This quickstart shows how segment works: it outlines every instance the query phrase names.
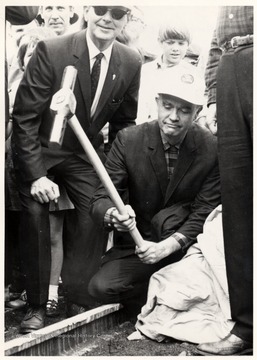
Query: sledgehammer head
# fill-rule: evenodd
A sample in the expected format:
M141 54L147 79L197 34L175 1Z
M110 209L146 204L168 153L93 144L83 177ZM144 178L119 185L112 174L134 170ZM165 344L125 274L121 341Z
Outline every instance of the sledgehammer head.
M60 148L62 144L64 136L66 125L68 120L75 114L76 106L76 99L73 93L77 72L77 70L72 66L67 66L64 71L61 88L58 92L54 94L50 106L50 108L55 114L52 128L49 143L49 148Z

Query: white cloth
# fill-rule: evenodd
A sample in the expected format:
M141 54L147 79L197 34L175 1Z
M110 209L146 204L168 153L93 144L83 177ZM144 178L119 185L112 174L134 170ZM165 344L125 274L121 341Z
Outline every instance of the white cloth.
M204 225L203 234L198 236L198 242L190 247L187 253L182 260L176 263L169 265L152 275L149 285L147 301L138 316L138 320L135 328L148 337L161 342L166 337L171 337L183 341L188 341L194 343L198 343L218 341L225 337L230 331L235 324L231 319L225 265L222 229L221 210L221 206L219 206L209 215Z

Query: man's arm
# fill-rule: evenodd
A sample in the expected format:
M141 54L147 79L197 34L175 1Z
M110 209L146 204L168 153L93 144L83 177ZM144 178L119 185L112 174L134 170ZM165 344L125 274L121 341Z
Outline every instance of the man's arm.
M32 57L29 62L17 92L13 113L13 132L15 147L16 151L14 155L17 159L22 179L25 181L31 182L41 177L46 176L47 173L42 156L41 142L39 136L39 131L41 123L41 117L43 112L50 103L52 95L52 83L54 76L48 54L44 42L39 42Z
M197 236L202 232L204 223L208 215L221 203L220 182L220 175L219 170L217 162L215 166L206 178L202 185L200 190L191 205L191 212L187 219L181 227L176 230L185 236L188 241L192 242L196 241Z
M205 79L206 87L208 95L207 105L209 106L212 103L216 103L216 92L217 76L217 72L218 66L222 52L221 48L218 45L216 34L216 31L214 31L208 56L208 59L205 72Z
M191 244L195 242L198 235L202 232L204 223L208 215L221 203L220 194L220 179L218 165L216 165L207 177L195 199L190 206L188 210L188 215L184 216L182 212L181 218L184 218L183 223L179 227L167 229L161 235L162 240L158 243L149 241L145 242L143 246L136 250L136 253L144 263L151 264L159 262L162 259L179 250L185 251ZM177 204L174 204L171 211L173 212ZM172 221L175 225L176 220ZM178 213L179 211L179 203L178 205ZM167 207L167 215L169 209Z
M116 138L113 143L105 164L106 169L110 177L120 196L123 197L127 190L128 179L128 175L124 160L125 158L125 140L121 133L118 133ZM114 203L112 201L108 195L103 185L100 185L96 191L90 203L90 214L96 223L100 226L104 226L104 218L108 209L115 207Z

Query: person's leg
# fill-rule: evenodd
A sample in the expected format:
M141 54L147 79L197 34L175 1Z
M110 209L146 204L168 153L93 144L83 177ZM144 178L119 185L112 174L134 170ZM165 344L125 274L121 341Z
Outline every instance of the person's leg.
M21 211L14 211L6 210L5 213L5 285L10 285L10 291L18 294L22 292L24 288L24 276L22 272L20 261L19 240L19 231Z
M222 57L219 67L217 82L217 112L219 160L221 180L222 210L225 257L232 319L235 321L235 325L228 336L216 343L205 343L198 346L201 354L208 355L229 355L252 354L253 330L253 147L252 143L253 127L252 123L253 117L253 49L244 47Z
M148 284L150 276L157 270L157 265L151 265L143 264L139 258L133 254L123 258L112 260L103 264L99 271L94 275L89 284L89 291L92 296L105 303L111 303L115 302L122 303L130 313L138 314L146 299Z
M5 236L6 241L5 244L5 254L6 258L5 263L5 273L9 272L10 279L8 283L9 299L7 299L5 305L10 308L16 309L20 309L26 306L27 303L25 287L25 277L21 267L20 245L19 242L19 232L21 211L6 211L5 221L6 219ZM10 252L8 252L8 248L10 248Z
M11 297L15 293L21 293L24 289L24 276L22 272L20 261L19 240L19 231L21 211L20 196L19 198L18 188L13 161L13 154L11 144L11 137L6 141L5 172L5 267L6 265L5 272L6 286L11 284L10 289Z
M50 285L58 286L63 263L63 227L64 215L64 211L58 211L54 212L50 212L49 216L50 220L50 227L51 249L51 266L50 281Z
M65 161L56 168L57 174L61 178L69 197L76 208L65 218L64 245L64 260L62 272L62 278L64 286L67 291L68 302L86 306L92 306L95 302L88 292L88 283L94 273L98 270L105 245L104 242L104 231L95 225L89 215L89 202L99 182L96 173L90 164L75 156Z
M59 314L58 303L58 294L59 280L62 268L63 262L63 229L64 211L55 211L49 213L50 225L51 249L51 268L49 288L48 295L48 301L46 307L46 316L55 316Z
M217 108L219 156L222 192L223 223L225 254L232 318L236 323L232 333L247 341L252 341L253 323L253 163L252 130L253 73L252 48L236 51L234 55L228 55L223 57L217 81L218 87Z
M48 203L41 204L32 199L30 192L30 187L23 183L20 188L20 195L22 207L22 211L20 225L20 239L22 268L24 269L26 281L25 285L26 287L28 302L35 305L42 305L46 303L48 295L48 288L50 276L51 257L50 250L50 233Z
M19 187L22 209L20 232L21 260L25 276L25 287L29 306L26 314L20 325L20 332L27 333L44 327L45 323L45 305L47 301L51 262L50 245L49 209L49 203L41 204L37 202L30 196L30 184L20 183Z

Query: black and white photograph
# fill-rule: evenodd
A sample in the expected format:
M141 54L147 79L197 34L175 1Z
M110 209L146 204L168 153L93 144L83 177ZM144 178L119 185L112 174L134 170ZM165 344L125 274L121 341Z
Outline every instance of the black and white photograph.
M254 273L254 148L253 144L254 30L255 7L252 1L168 1L146 0L71 2L66 0L56 3L5 0L1 6L2 116L5 120L2 133L2 210L1 214L3 294L2 356L92 356L161 357L182 356L255 356L253 335Z

